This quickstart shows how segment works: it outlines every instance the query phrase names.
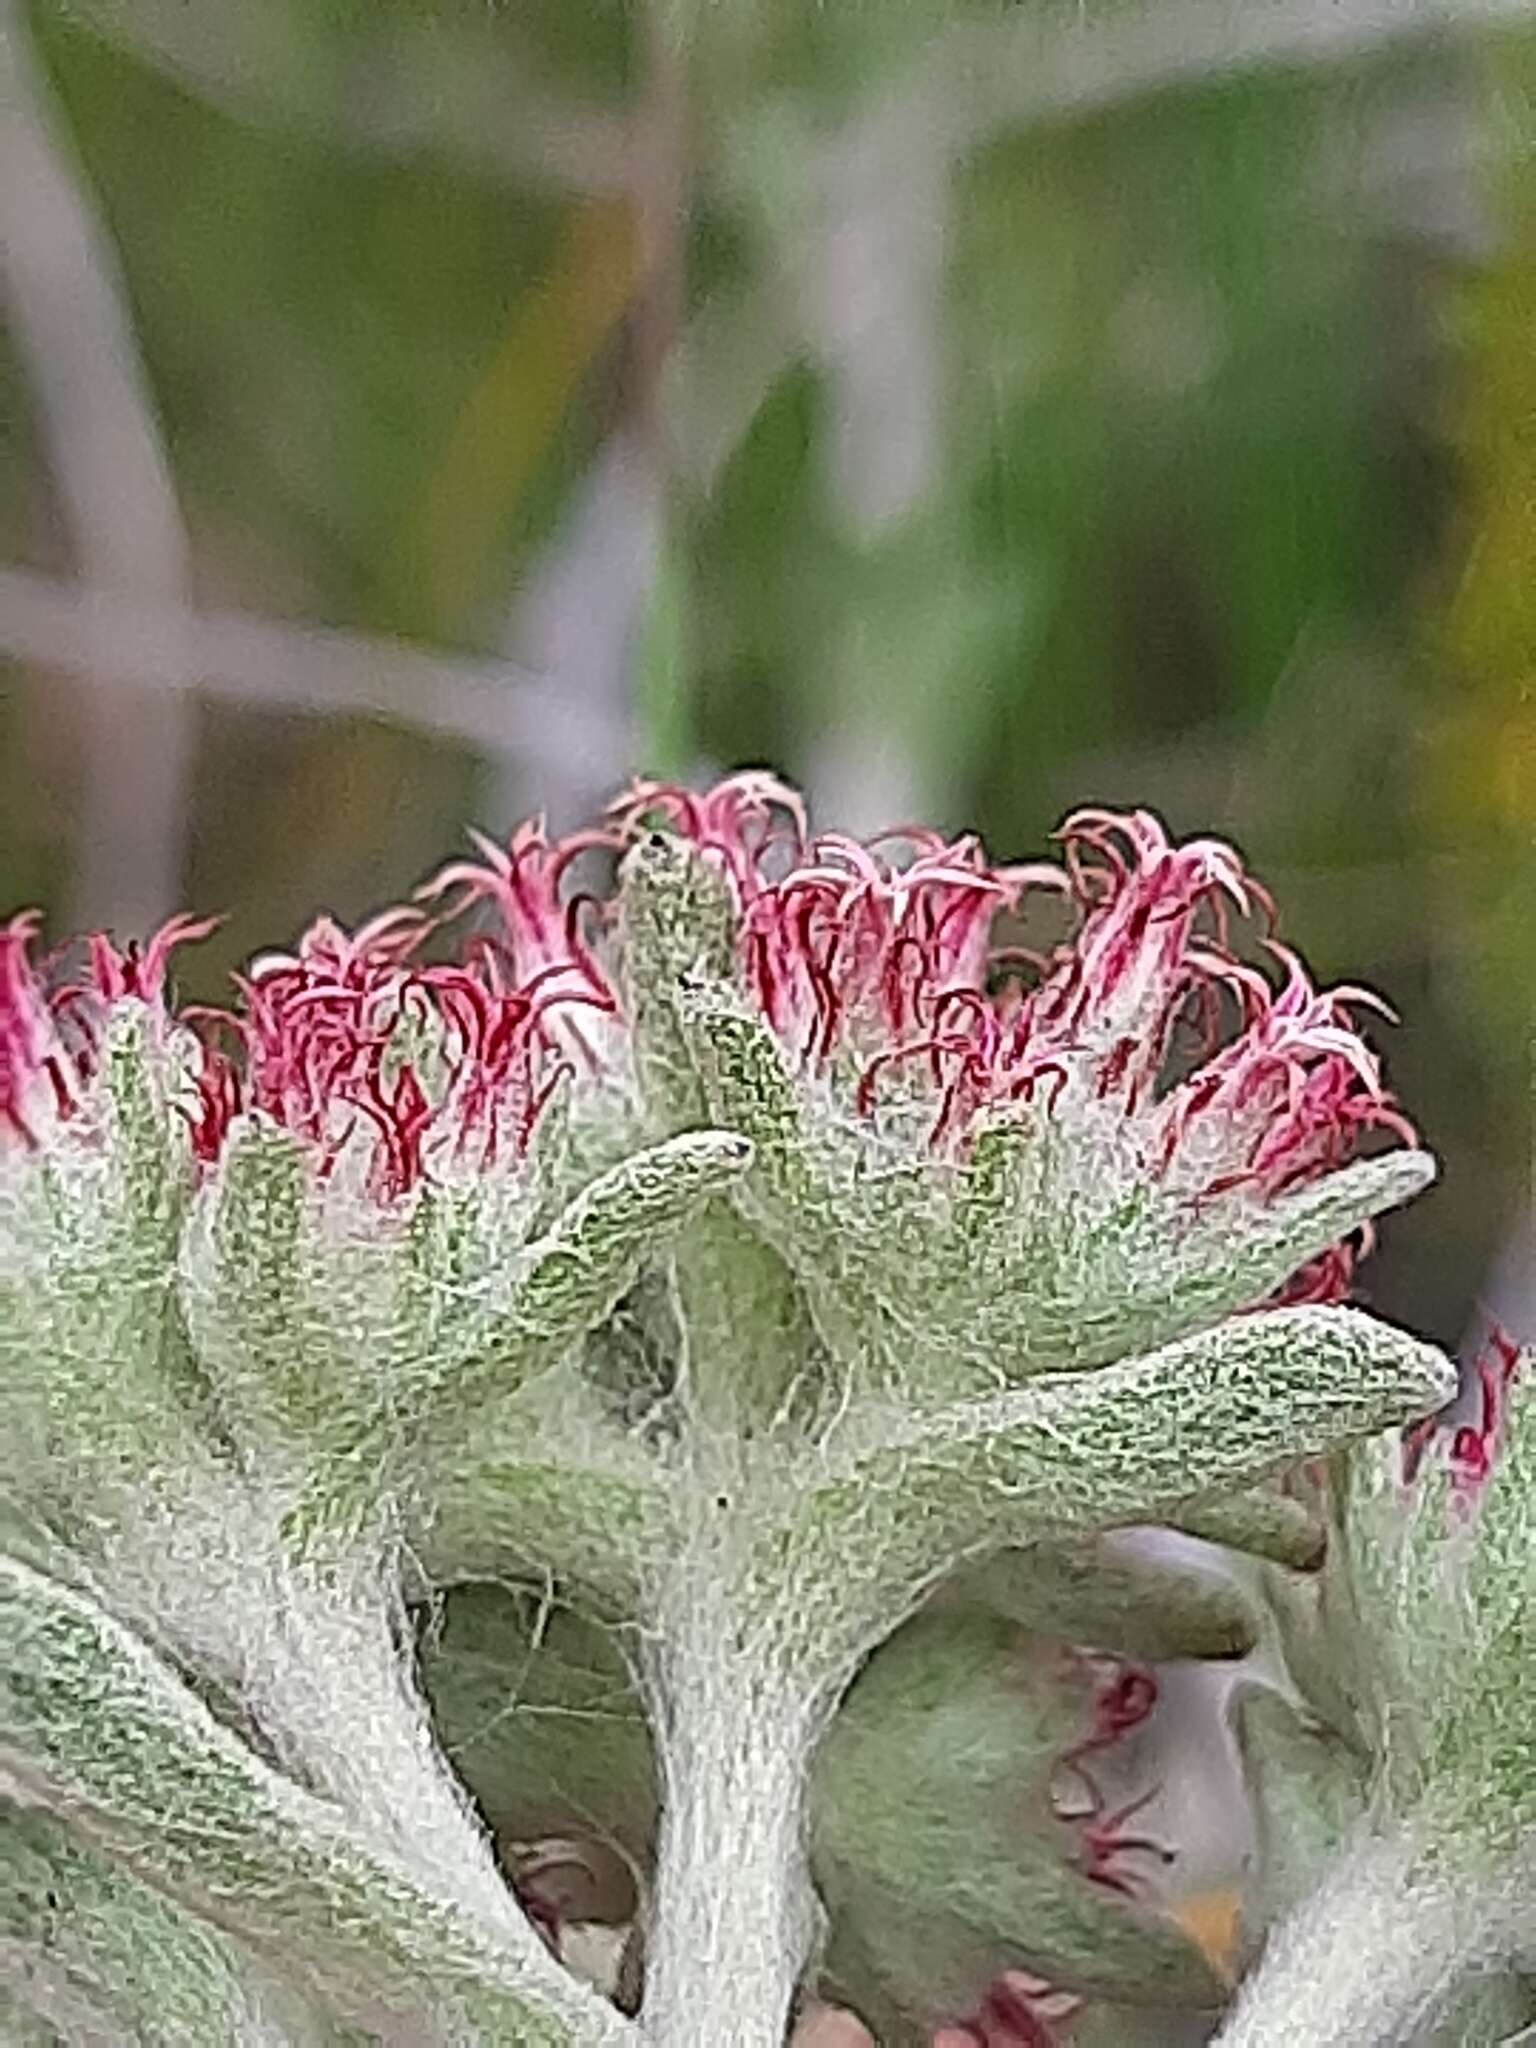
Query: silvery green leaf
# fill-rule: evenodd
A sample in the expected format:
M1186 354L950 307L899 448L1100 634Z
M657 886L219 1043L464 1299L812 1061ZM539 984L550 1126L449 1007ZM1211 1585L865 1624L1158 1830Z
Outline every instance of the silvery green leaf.
M444 1375L432 1422L436 1434L462 1434L479 1408L504 1397L554 1361L580 1336L612 1311L646 1261L664 1248L703 1202L732 1183L752 1161L750 1142L728 1130L687 1133L632 1155L591 1182L521 1254L509 1275L491 1271L476 1277L445 1310L442 1338L454 1368Z
M989 1400L954 1404L914 1416L901 1413L838 1456L821 1458L794 1518L794 1539L812 1555L838 1556L845 1583L863 1582L878 1600L897 1585L921 1583L936 1553L957 1555L1037 1531L1149 1522L1200 1496L1230 1494L1282 1467L1441 1404L1455 1383L1440 1352L1355 1310L1306 1307L1255 1314L1092 1374L1054 1376Z
M1169 1526L1188 1534L1300 1572L1316 1569L1322 1562L1327 1548L1327 1527L1310 1505L1269 1485L1245 1490L1231 1495L1210 1497L1177 1508L1166 1517Z
M1257 1640L1256 1606L1230 1576L1217 1567L1145 1552L1132 1536L1096 1535L1042 1539L1026 1548L1010 1547L960 1571L941 1590L943 1598L984 1605L1038 1636L1152 1661L1182 1658L1229 1658L1247 1655Z
M1323 1724L1306 1722L1283 1696L1263 1685L1244 1685L1233 1698L1230 1710L1256 1819L1258 1850L1245 1915L1245 1932L1256 1947L1269 1925L1294 1908L1314 1888L1367 1809L1370 1791L1368 1762Z
M615 2048L633 2037L625 2024L561 1972L511 1902L472 1912L430 1878L371 1848L335 1812L271 1770L223 1726L140 1641L82 1597L9 1560L0 1569L8 1663L0 1682L0 1744L28 1797L67 1817L90 1843L189 1910L272 1956L302 1986L387 2042L422 2044L477 2040L503 2048Z
M152 2048L181 2048L194 2041L212 2048L340 2048L341 2032L332 2014L274 1981L271 1969L216 1928L145 1885L39 1809L0 1806L0 1966L24 2000L59 2026L64 2039L121 2040ZM0 2038L14 2038L0 2023Z

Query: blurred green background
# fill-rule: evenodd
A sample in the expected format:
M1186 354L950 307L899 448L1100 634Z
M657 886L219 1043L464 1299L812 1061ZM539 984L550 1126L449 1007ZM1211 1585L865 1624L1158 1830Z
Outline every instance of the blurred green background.
M767 760L808 785L823 817L868 830L918 813L1024 856L1075 802L1149 803L1177 829L1230 834L1275 888L1286 933L1323 977L1369 981L1399 1005L1390 1071L1447 1166L1442 1189L1390 1229L1368 1289L1383 1310L1454 1343L1481 1307L1532 1319L1531 1107L1536 963L1536 10L1505 0L473 0L0 0L0 903L43 905L56 933L102 921L130 930L186 904L230 913L182 976L198 992L322 907L349 918L407 890L472 821L500 832L527 809L573 824L636 768L687 774Z

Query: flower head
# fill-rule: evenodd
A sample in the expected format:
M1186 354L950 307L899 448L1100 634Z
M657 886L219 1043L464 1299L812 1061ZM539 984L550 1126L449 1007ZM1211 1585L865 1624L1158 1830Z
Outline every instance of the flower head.
M1369 1132L1412 1140L1354 1018L1380 1001L1357 987L1318 990L1296 954L1266 935L1258 944L1276 976L1235 949L1232 922L1272 913L1233 849L1214 838L1175 843L1152 814L1079 810L1060 828L1060 861L997 867L975 840L908 826L865 841L810 829L800 798L771 775L731 776L706 793L638 782L612 807L604 829L553 842L539 821L442 868L410 908L390 910L351 932L322 917L289 953L256 961L227 1010L182 1013L199 1038L195 1105L188 1112L196 1156L211 1163L238 1115L257 1111L313 1144L328 1169L345 1146L369 1145L371 1186L396 1197L450 1161L486 1166L521 1153L560 1072L626 1085L626 978L614 891L574 885L583 856L611 858L659 822L719 876L734 916L737 975L793 1064L871 1131L917 1131L940 1156L961 1155L987 1115L1027 1114L1076 1123L1146 1180L1193 1204L1241 1188L1264 1200L1338 1166ZM69 1114L111 1004L131 998L165 1012L169 955L210 927L175 918L139 949L90 940L85 975L55 990L31 958L37 920L22 916L0 936L0 1129L26 1140L39 1114ZM1284 1300L1339 1299L1363 1237L1331 1248L1291 1281ZM1010 943L1032 900L1044 896L1076 920L1072 932L1044 954Z
M617 812L621 830L659 812L722 871L738 909L741 974L770 1023L803 1065L856 1067L855 1103L870 1116L894 1068L927 1075L936 1137L962 1138L983 1107L1077 1090L1138 1124L1148 1166L1211 1193L1245 1181L1269 1193L1338 1163L1368 1128L1413 1137L1383 1086L1378 1062L1354 1026L1353 1010L1385 1006L1358 987L1318 991L1295 953L1269 939L1264 948L1284 973L1279 987L1230 946L1230 918L1272 908L1231 847L1210 838L1175 844L1152 814L1079 810L1061 828L1062 863L993 867L976 841L908 827L862 843L834 833L808 838L799 799L766 776L728 780L707 797L642 784ZM1035 985L1021 991L1015 971L1022 953L995 940L1032 891L1051 893L1076 908L1076 934L1036 963ZM1181 1026L1199 1053L1180 1082L1169 1079L1170 1057Z
M110 1006L128 997L146 1007L163 1025L166 1015L166 981L170 958L176 947L205 938L219 921L178 916L167 921L141 946L133 941L120 950L105 933L94 934L85 942L85 967L71 979L58 975L59 958L38 963L33 956L41 919L31 911L18 914L0 930L0 1142L8 1135L35 1149L45 1129L74 1115L99 1061L103 1023Z
M367 1182L382 1199L400 1196L417 1185L428 1168L466 1159L483 1168L520 1154L565 1063L549 1022L562 1007L605 1003L572 963L550 963L518 979L504 949L472 941L459 961L430 962L420 957L433 925L422 910L396 908L349 933L328 917L315 921L291 954L264 955L237 979L229 1008L171 1008L165 985L172 948L207 935L212 921L171 920L144 947L119 950L102 934L89 940L84 975L51 987L48 968L30 957L37 919L18 917L0 938L0 1126L25 1143L36 1143L41 1117L60 1121L76 1115L97 1064L107 1014L124 1000L143 1004L184 1040L194 1085L183 1108L195 1157L207 1167L219 1160L236 1119L253 1112L309 1143L324 1174L349 1147L368 1151Z

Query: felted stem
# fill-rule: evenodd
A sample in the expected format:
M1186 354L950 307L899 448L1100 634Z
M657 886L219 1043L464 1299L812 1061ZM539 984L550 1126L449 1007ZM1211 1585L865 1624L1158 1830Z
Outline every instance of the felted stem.
M426 1710L413 1684L398 1599L381 1572L367 1565L337 1567L328 1577L289 1570L278 1578L284 1596L252 1625L244 1675L262 1731L292 1773L335 1804L382 1847L431 1877L437 1888L492 1925L505 1921L506 1887L493 1865L483 1830L433 1742Z
M268 1766L214 1717L155 1653L92 1601L14 1561L0 1559L0 1628L9 1654L0 1668L0 1789L59 1814L91 1845L159 1891L276 1963L280 1971L380 2042L422 2048L472 2040L490 2048L618 2048L634 2038L629 2025L557 1966L509 1901L498 1923L437 1892L430 1880L351 1825L330 1800L317 1799Z
M702 1591L689 1614L672 1634L649 1677L663 1774L664 1806L641 2024L646 2039L660 2048L782 2048L792 2002L816 1932L816 1907L807 1864L804 1823L807 1770L817 1725L818 1689L785 1669L759 1634L745 1641L725 1602Z
M409 1635L392 1546L365 1533L300 1558L278 1530L276 1509L233 1493L183 1508L178 1522L143 1539L135 1601L146 1635L161 1631L191 1667L214 1675L261 1736L266 1754L297 1782L336 1805L377 1846L399 1857L477 1915L497 1923L507 1911L507 1892L467 1798L437 1749L407 1647Z
M1407 2040L1444 2015L1471 1973L1492 1960L1487 1917L1473 1894L1425 1857L1423 1843L1406 1831L1379 1838L1364 1837L1339 1858L1329 1878L1271 1935L1262 1962L1246 1983L1218 2040L1221 2048L1290 2048L1303 2039L1312 2048L1356 2048L1356 2044Z

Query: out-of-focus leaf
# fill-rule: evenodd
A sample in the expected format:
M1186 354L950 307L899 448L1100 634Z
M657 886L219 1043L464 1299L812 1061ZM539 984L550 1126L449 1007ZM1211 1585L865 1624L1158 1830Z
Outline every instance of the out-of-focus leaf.
M455 1588L423 1635L421 1673L443 1749L472 1790L490 1828L505 1842L588 1835L640 1865L650 1848L657 1798L649 1733L623 1655L610 1634L563 1609L548 1609L493 1584Z
M509 514L547 456L576 394L634 295L643 257L634 210L626 201L587 202L568 219L550 275L516 304L496 350L474 380L410 516L403 548L406 586L417 594L409 608L416 621L451 637L462 630L502 564Z
M1536 177L1529 140L1509 152L1497 191L1497 249L1459 294L1455 314L1469 369L1456 410L1456 437L1467 485L1465 524L1457 557L1459 573L1442 612L1429 621L1437 649L1451 669L1452 685L1421 756L1420 817L1439 845L1458 856L1459 906L1470 942L1462 948L1477 981L1477 1000L1468 1008L1493 1053L1511 1077L1528 1072L1530 1019L1536 1011L1536 951L1529 942L1530 907L1536 887L1536 578L1536 360L1529 343L1536 320ZM1536 85L1536 35L1504 37L1489 49L1482 64L1493 120L1515 140L1528 124Z

